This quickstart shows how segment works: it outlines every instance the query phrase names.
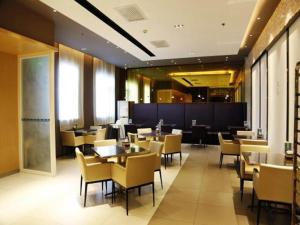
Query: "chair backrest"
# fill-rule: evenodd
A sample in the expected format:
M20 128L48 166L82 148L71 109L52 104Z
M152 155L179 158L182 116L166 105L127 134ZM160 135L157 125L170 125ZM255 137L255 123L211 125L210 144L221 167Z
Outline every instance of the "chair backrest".
M163 149L163 153L170 153L181 152L181 143L182 135L166 135L165 138Z
M147 133L151 133L152 131L152 129L150 128L139 128L138 130L137 128L137 133L140 134Z
M138 140L138 134L136 133L132 133L128 132L127 134L129 142L132 143L136 143Z
M149 154L148 154L137 156L128 157L126 163L126 183L127 187L132 187L153 182L154 182L154 175L155 163L156 153L151 153Z
M163 143L162 143L158 141L150 141L149 146L149 148L150 152L155 153L156 153L157 157L159 157L160 159L163 147Z
M218 132L218 139L221 147L222 147L224 142L223 139L221 132Z
M256 132L254 131L248 131L238 130L237 133L237 135L244 136L249 136L253 137L256 136Z
M108 146L116 145L117 143L116 139L108 139L104 140L94 141L94 145L95 147Z
M180 129L172 129L172 134L182 134L182 130Z
M286 203L292 203L293 197L293 171L292 167L284 166L278 166L267 164L260 164L259 180L259 184L258 197L264 200L274 201Z
M268 141L266 140L257 140L245 139L241 139L240 141L241 145L268 145Z
M253 152L268 153L270 152L270 147L266 145L246 145L242 144L241 146L240 144L240 151L243 152Z
M75 150L77 159L79 163L81 174L84 179L86 179L86 165L83 153L79 150L80 149L76 147Z
M61 131L61 132L62 145L69 146L73 146L75 143L75 132L73 131Z
M101 140L105 140L106 134L106 128L102 128L104 129L98 129L96 133L96 141Z
M95 130L103 129L102 128L102 126L94 125L95 126L90 126L90 129Z

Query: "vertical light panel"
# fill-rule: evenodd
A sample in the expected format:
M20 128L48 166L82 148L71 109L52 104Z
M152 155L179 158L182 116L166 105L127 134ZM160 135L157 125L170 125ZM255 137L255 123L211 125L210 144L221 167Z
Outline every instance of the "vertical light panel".
M284 151L284 143L286 139L287 125L286 127L287 119L287 75L286 71L287 65L287 46L286 35L284 34L276 43L270 50L268 56L268 103L268 139L270 147L272 152L276 152L281 153Z
M260 108L260 73L259 62L257 62L252 68L252 73L251 77L252 81L252 130L255 131L259 128Z
M300 19L299 19L290 27L289 32L289 141L293 143L294 133L294 115L295 85L295 69L296 65L300 60ZM297 116L300 117L300 115Z
M264 54L260 60L260 73L261 83L260 88L261 86L260 93L261 93L260 100L261 115L260 116L262 133L263 133L264 137L267 137L267 111L268 97L267 95L268 91L268 87L267 80L268 82L267 65L267 54Z

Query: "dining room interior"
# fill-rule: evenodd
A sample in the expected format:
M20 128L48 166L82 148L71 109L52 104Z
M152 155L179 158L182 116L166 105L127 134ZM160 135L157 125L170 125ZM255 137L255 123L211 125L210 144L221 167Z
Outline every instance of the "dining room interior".
M0 128L0 225L68 225L85 224L216 225L300 225L300 82L300 0L215 0L161 1L129 0L115 1L79 0L0 0Z

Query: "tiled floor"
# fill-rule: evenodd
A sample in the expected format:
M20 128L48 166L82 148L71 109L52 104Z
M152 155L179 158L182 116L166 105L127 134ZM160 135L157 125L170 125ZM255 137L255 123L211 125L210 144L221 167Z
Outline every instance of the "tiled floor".
M190 148L187 150L189 156L151 220L149 225L243 225L254 225L256 220L256 209L252 212L248 207L251 202L251 196L252 186L251 182L245 182L245 191L243 203L240 201L239 188L239 181L237 173L233 166L234 157L228 156L224 156L224 163L222 169L218 169L219 155L219 149L215 146L211 146L205 149ZM263 210L261 217L261 225L289 225L289 218L288 214L276 214Z
M82 199L79 195L79 169L76 159L59 159L57 165L58 174L54 177L50 177L21 173L0 179L0 225L95 225L121 224L140 225L146 224L155 225L251 225L255 225L256 211L251 212L248 207L251 201L251 182L246 182L245 194L243 202L240 201L239 190L239 181L237 174L232 165L234 158L229 156L224 158L224 165L223 169L218 169L219 151L217 147L211 146L205 149L192 148L188 145L183 145L185 164L180 168L178 161L178 157L174 156L175 160L171 166L162 169L164 184L165 189L161 190L158 173L155 177L156 201L156 207L152 207L152 201L151 188L143 187L141 198L136 190L130 193L129 216L126 216L124 198L120 195L116 204L111 205L111 199L103 196L100 184L90 185L88 194L87 207L82 207ZM263 210L261 218L261 225L289 225L289 219L287 214L276 214Z
M57 160L57 176L53 177L43 176L25 173L20 173L0 179L0 225L101 225L129 224L146 225L152 217L168 189L174 180L180 169L178 160L174 160L172 166L162 170L164 189L162 190L160 185L159 174L155 172L155 182L156 206L152 207L152 191L151 186L142 188L142 196L139 196L137 190L131 190L129 198L129 216L126 216L125 203L124 196L118 197L116 203L111 206L111 198L103 195L100 183L89 185L87 203L87 207L83 209L83 198L79 196L79 187L80 175L78 162L72 158L66 158ZM183 164L189 154L183 153ZM111 190L110 183L108 189Z

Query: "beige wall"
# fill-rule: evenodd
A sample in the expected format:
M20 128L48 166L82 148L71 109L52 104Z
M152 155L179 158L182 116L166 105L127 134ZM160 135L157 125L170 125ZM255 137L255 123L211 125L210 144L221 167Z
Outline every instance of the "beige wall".
M251 66L255 61L262 53L280 33L284 30L286 26L295 15L295 14L299 13L300 9L300 0L281 0L273 14L259 37L245 61L245 94L243 100L247 102L248 104L247 110L248 120L250 123L251 95L251 78L250 80L251 72Z
M0 177L17 171L19 169L18 132L18 90L17 67L17 56L4 53L0 52L0 101L1 105L0 112Z

